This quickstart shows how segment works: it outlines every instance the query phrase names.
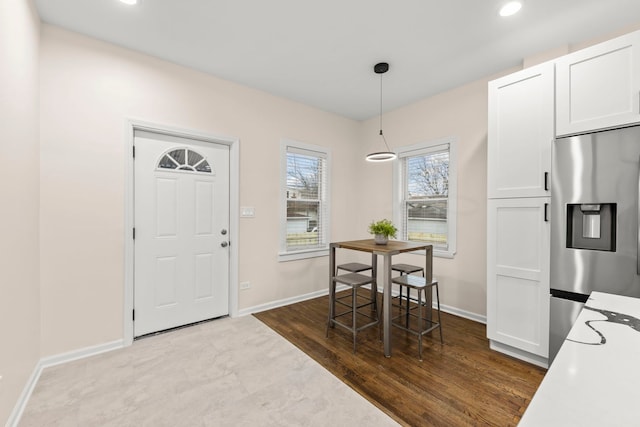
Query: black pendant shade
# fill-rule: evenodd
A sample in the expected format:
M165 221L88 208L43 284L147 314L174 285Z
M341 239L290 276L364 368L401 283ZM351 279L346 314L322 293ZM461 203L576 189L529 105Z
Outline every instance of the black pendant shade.
M390 150L383 133L382 126L382 94L383 96L382 87L382 74L386 73L389 69L389 64L385 62L374 65L374 72L380 75L380 126L379 135L381 136L387 150L388 151L375 152L371 153L366 156L366 160L372 162L380 162L389 161L393 160L397 158L396 154Z

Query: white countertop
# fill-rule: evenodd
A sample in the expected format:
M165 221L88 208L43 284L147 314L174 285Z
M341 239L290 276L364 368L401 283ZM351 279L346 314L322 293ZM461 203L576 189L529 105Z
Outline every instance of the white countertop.
M520 427L539 426L549 427L554 426L640 426L640 299L597 292L593 292L567 337L520 422Z

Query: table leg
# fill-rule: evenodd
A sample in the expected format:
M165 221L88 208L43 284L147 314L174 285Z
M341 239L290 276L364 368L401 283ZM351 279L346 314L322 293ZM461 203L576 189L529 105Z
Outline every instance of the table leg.
M372 253L372 257L371 261L372 269L371 276L374 280L376 285L371 284L371 292L370 296L373 301L377 301L378 299L376 294L378 286L377 285L377 255Z
M330 246L329 269L329 315L327 327L334 327L332 320L335 316L335 283L333 279L335 272L335 265L336 247L332 245Z
M428 246L425 250L425 254L426 258L425 263L425 277L428 284L433 280L433 246ZM428 308L426 315L426 319L430 322L432 321L433 292L432 287L430 290L425 292L425 303Z
M391 357L391 287L391 255L384 254L383 277L383 284L384 288L383 295L383 331L384 355L387 357Z

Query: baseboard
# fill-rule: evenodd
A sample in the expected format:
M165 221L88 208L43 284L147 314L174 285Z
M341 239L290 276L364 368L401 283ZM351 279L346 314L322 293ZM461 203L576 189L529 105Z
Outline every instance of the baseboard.
M255 306L239 310L238 317L243 316L285 306L322 296L328 295L328 288L327 290L317 291L310 293ZM486 316L485 316L447 305L441 304L441 310L447 313L481 323L486 324ZM340 286L335 290L340 291L349 289L349 286ZM398 291L393 291L396 296ZM368 288L368 285L363 287Z
M44 369L50 367L77 360L125 347L123 340L117 340L111 342L85 348L40 359L24 388L22 393L12 412L6 425L8 427L16 427L19 422L38 381Z
M441 304L441 311L460 317L464 318L480 323L486 324L486 316L471 312L461 309L447 305Z
M17 427L22 415L39 379L43 369L41 362L38 362L24 388L6 424L6 427Z
M510 356L527 362L543 368L548 368L548 359L513 347L493 340L489 340L490 345L490 349L497 351Z
M238 317L247 315L285 306L323 296L328 295L329 292L327 288L326 290L317 291L289 298L278 300L263 304L243 309L238 311ZM350 289L349 287L342 285L336 287L336 291L339 292L343 290Z
M48 357L42 358L40 362L42 368L46 368L96 355L107 352L123 348L124 346L124 341L121 339L114 341L80 349Z

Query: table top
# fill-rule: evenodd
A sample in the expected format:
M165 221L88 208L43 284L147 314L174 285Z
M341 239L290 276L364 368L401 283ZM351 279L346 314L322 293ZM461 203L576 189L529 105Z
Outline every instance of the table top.
M404 252L409 252L428 248L433 246L431 244L415 242L395 240L389 240L386 245L376 244L374 239L366 239L360 240L337 242L330 243L332 247L342 248L380 254L396 254Z
M592 292L525 413L519 426L623 426L638 425L639 416L637 392L640 381L640 370L637 365L640 352L640 299L598 292Z

